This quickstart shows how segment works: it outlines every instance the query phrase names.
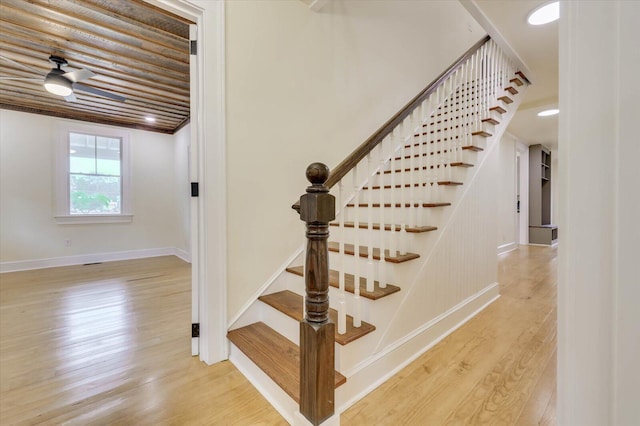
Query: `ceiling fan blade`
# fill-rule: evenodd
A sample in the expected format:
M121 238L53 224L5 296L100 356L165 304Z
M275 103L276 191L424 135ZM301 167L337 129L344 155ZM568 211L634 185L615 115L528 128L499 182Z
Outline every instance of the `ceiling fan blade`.
M0 59L2 59L13 64L23 68L37 74L42 75L42 72L40 71L23 64L13 60L9 58L2 55L0 55Z
M69 80L73 83L75 83L91 78L97 75L90 70L85 68L83 69L77 70L64 73L63 76Z
M77 90L112 99L123 102L127 99L126 98L115 94L111 93L80 83L74 83L73 88Z
M77 99L74 93L71 93L71 94L63 98L68 102L73 102L77 101Z
M28 81L37 81L41 82L43 81L42 77L36 78L32 78L12 77L4 77L0 76L0 80L9 80Z

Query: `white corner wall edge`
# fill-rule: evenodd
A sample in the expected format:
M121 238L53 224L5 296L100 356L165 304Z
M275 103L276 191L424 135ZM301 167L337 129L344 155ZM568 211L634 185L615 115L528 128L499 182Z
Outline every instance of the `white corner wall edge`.
M0 262L0 273L5 273L47 268L88 264L89 263L94 263L127 260L164 256L176 256L185 261L190 262L188 253L181 249L171 247L161 248L136 250L104 253L99 253L31 260Z
M478 23L491 37L506 54L511 57L520 68L519 70L523 72L532 84L534 80L534 76L527 65L513 48L507 41L494 24L481 9L474 0L458 0L462 5L472 16Z
M356 368L354 372L346 372L347 382L336 390L337 412L343 412L388 380L408 365L471 319L500 297L498 283L493 283L427 323L423 326L383 350Z

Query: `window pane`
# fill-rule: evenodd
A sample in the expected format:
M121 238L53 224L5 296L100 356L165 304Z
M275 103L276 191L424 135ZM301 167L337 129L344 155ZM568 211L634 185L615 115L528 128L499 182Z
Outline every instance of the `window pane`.
M121 165L120 160L121 142L120 138L96 137L96 143L97 147L96 151L97 163L97 174L105 175L120 176L121 174Z
M102 176L91 176L70 174L70 214L121 214L121 182L120 177Z
M87 135L74 133L70 133L69 139L70 173L81 173L96 174L96 137L92 135Z

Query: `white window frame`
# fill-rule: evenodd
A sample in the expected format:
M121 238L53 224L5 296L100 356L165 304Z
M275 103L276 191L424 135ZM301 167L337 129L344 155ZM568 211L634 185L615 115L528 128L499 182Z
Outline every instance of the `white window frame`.
M130 155L130 135L128 131L118 128L86 124L65 122L58 125L58 140L56 145L55 190L55 209L54 218L58 224L87 224L110 223L124 223L131 222L133 218ZM76 133L107 137L118 138L122 140L121 151L121 212L117 214L92 214L74 215L70 214L69 171L70 166L69 145L69 133Z

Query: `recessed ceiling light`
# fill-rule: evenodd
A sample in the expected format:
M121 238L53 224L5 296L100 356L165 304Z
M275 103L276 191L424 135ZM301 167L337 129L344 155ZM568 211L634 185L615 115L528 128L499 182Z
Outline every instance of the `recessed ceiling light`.
M532 25L541 25L549 23L554 21L559 18L559 1L554 1L543 5L533 10L529 15L527 19L528 23Z
M551 116L555 115L559 113L559 109L548 109L550 110L545 110L538 113L537 115L541 117Z
M154 117L148 116L144 118L146 119L145 120L148 122L154 122L157 120Z

